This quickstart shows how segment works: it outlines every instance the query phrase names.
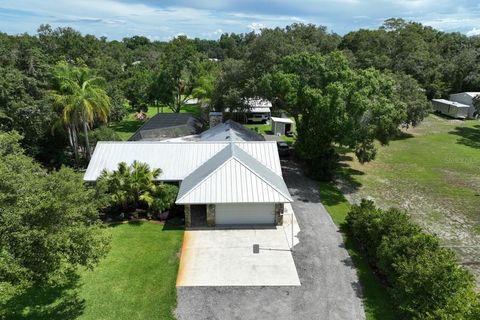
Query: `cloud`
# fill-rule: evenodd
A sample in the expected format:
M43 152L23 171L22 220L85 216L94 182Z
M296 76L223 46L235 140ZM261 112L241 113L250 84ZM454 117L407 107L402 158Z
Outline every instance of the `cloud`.
M480 35L480 28L474 28L472 29L466 33L468 37L469 36L475 36Z
M256 22L252 22L254 23L251 23L247 26L250 30L255 32L256 33L260 32L262 28L263 29L266 28L266 25Z
M111 39L121 39L126 36L143 35L155 39L169 39L179 33L183 33L193 37L212 39L218 38L222 33L258 31L266 27L283 27L294 22L313 23L326 26L332 31L342 34L361 27L376 28L386 19L392 17L402 17L408 20L417 21L447 31L457 31L465 33L476 32L480 25L480 6L476 0L413 0L395 1L373 0L244 0L240 1L232 0L217 1L213 0L81 0L64 0L60 1L48 0L0 0L0 31L11 33L35 32L40 24L48 23L55 27L62 26L70 26L82 32L98 35L107 35Z

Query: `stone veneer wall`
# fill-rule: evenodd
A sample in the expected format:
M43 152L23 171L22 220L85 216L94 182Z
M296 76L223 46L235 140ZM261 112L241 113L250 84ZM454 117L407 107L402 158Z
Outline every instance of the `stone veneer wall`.
M275 222L277 226L279 226L283 225L283 219L284 207L284 203L276 203L275 206Z
M207 204L206 209L206 215L207 225L210 227L214 227L215 225L215 204Z
M186 205L188 204L184 205L185 223L185 227L187 228L191 227L191 209L190 205Z

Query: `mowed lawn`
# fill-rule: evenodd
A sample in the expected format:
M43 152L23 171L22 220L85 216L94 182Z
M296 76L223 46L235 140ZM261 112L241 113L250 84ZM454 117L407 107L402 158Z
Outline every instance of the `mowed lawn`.
M110 225L106 231L112 235L111 249L107 257L92 271L82 271L77 278L62 289L44 291L32 290L9 304L10 310L7 319L63 319L93 320L108 319L120 320L149 319L175 319L172 313L176 305L176 278L179 260L178 255L183 237L183 228L149 222Z
M119 135L122 140L128 140L136 131L139 128L145 123L145 121L137 120L135 117L135 112L133 112L128 115L120 122L111 123L109 126ZM163 108L159 107L158 109L154 106L150 106L146 113L149 119L158 113L172 113L172 110L169 108L164 106ZM187 105L182 108L180 112L183 113L191 113L196 116L201 117L201 110L200 105L196 104L194 105Z
M414 220L429 231L438 234L446 246L450 246L459 253L460 260L480 277L480 251L476 247L480 245L480 121L474 120L463 121L430 115L419 127L407 130L405 136L392 142L387 146L380 146L375 161L362 165L348 154L344 163L343 174L351 182L342 190L351 201L357 201L363 197L369 197L382 207L394 206L406 209L411 213Z

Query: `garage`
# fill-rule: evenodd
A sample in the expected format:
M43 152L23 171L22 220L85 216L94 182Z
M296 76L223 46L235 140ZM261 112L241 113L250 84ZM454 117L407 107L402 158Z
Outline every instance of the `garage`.
M216 225L248 225L269 224L271 225L275 223L275 205L272 203L250 203L234 204L228 203L230 204L216 204L215 215L215 221Z

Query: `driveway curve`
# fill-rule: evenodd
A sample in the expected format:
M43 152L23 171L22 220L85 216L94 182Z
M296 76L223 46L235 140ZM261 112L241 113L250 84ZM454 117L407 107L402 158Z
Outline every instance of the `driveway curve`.
M299 242L294 248L293 256L301 283L301 287L177 287L177 305L176 315L179 320L236 319L248 320L252 319L275 320L309 319L336 320L365 319L360 286L353 263L344 247L342 236L323 206L320 202L317 183L305 177L295 162L282 160L283 175L290 192L294 199L293 208L300 227Z

